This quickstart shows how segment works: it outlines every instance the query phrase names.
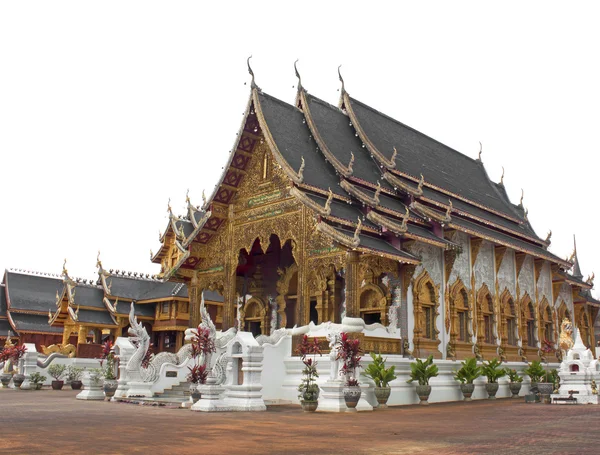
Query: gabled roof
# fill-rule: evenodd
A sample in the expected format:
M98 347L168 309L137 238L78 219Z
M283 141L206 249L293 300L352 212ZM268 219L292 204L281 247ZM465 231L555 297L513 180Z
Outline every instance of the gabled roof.
M63 327L55 326L50 326L48 323L48 316L46 315L24 314L11 311L9 320L12 321L15 330L20 333L24 333L59 334L63 332Z
M35 312L47 315L48 311L56 311L56 295L62 295L64 285L61 279L52 277L15 272L8 270L5 273L4 283L7 290L6 294L7 296L8 307L11 312Z
M7 312L6 293L6 289L4 284L0 284L0 318L6 318L7 316ZM1 330L0 333L2 333Z
M163 282L159 280L148 280L128 276L110 275L105 279L110 290L110 296L139 301L140 300L149 300L173 297L187 297L187 288L183 283Z
M114 319L110 313L106 310L101 311L91 310L82 310L77 310L77 321L80 323L84 324L84 323L101 325L105 326L116 327L117 325Z

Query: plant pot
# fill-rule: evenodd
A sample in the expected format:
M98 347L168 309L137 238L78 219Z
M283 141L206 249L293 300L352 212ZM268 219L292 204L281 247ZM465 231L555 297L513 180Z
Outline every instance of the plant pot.
M32 384L34 390L41 390L43 385L43 383L39 382L41 383L36 383Z
M103 390L106 398L112 398L114 395L118 386L118 384L117 380L109 379L111 380L105 379L103 385Z
M486 383L485 387L489 397L489 399L496 399L496 394L499 388L499 384L497 383Z
M462 391L464 397L464 401L472 401L471 397L474 390L475 385L472 383L461 383L460 385L461 393Z
M193 403L195 403L201 398L201 394L199 390L198 389L198 384L192 382L189 386L189 392L192 399Z
M391 387L387 386L388 387L375 387L374 391L375 393L376 398L379 404L378 408L386 408L387 406L387 402L391 393Z
M430 385L417 385L416 388L416 392L420 399L420 403L418 404L424 405L428 405L428 399L432 390Z
M4 374L0 375L0 380L4 388L7 388L12 378L12 375L7 373L2 373Z
M554 385L553 383L549 383L539 382L537 385L538 392L543 396L549 396L553 391Z
M62 389L64 385L64 381L57 380L53 380L51 384L53 390L62 390Z
M346 386L343 390L345 402L347 407L351 410L355 410L359 400L362 392L360 386Z
M75 381L71 381L71 386L72 390L80 390L82 387L82 381L78 380L73 380Z
M15 374L13 377L13 383L15 387L15 388L19 388L24 381L25 380L25 376L22 374Z
M510 390L512 394L512 398L518 398L519 396L520 391L522 387L522 383L520 382L511 382L509 385Z
M306 401L302 400L301 402L302 410L305 412L315 412L318 406L318 401ZM356 405L357 404L353 405L356 406Z

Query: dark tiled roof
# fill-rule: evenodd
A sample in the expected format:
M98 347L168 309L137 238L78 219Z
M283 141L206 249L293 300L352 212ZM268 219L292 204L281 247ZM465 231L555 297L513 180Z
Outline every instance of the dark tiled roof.
M56 309L56 292L61 295L63 291L63 284L62 279L45 277L46 276L29 275L7 271L5 277L5 284L8 290L7 295L11 310L38 311L47 313L50 309L53 313Z
M74 302L75 306L91 307L96 308L105 308L103 300L104 296L104 292L102 288L98 287L82 286L75 286L75 295Z
M81 323L89 323L107 325L112 326L116 326L116 325L109 312L105 310L106 311L84 310L78 310L78 321Z
M303 183L318 188L325 190L331 189L334 193L347 197L347 193L339 187L339 178L336 174L334 168L326 163L322 154L318 152L315 140L310 138L311 133L304 120L304 115L300 110L293 106L263 93L259 93L258 97L263 115L279 151L288 164L296 171L300 169L303 156L305 161L304 175Z
M147 280L130 277L112 275L107 278L107 282L111 289L111 295L117 297L125 298L135 300L146 300L164 298L173 296L182 297L187 297L187 287L179 283L171 282L164 282L151 280Z
M0 285L0 317L6 317L7 313L6 295L5 294L6 290L4 285ZM1 330L0 333L2 333Z
M37 332L54 334L63 333L63 327L51 326L48 323L48 317L43 315L36 315L11 312L11 318L13 321L18 332Z
M155 313L155 303L149 303L145 304L135 304L134 312L136 316L148 317L154 317ZM116 309L118 314L129 314L131 302L123 302L119 301Z
M224 302L224 297L217 292L216 291L204 290L203 293L204 299L207 301L220 302Z
M13 334L14 331L10 325L9 321L6 319L0 319L0 337L6 337L9 331Z
M398 152L396 160L396 170L418 177L422 172L426 181L436 186L512 217L516 215L506 203L489 180L481 163L405 125L350 97L352 109L366 135L381 153L391 159L395 146Z

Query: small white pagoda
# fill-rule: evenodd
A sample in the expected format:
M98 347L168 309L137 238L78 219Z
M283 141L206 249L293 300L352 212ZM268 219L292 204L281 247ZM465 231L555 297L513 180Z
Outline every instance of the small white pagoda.
M557 393L551 394L551 402L554 404L567 404L571 403L584 404L600 404L596 383L600 380L600 365L593 355L591 350L584 345L577 330L573 347L567 351L566 358L561 362L559 374L560 380L560 387Z

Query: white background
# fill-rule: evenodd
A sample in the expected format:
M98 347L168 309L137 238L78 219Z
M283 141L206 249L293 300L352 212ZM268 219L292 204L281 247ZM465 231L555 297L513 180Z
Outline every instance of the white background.
M574 233L584 275L600 270L597 227L599 126L600 93L598 4L594 2L309 2L276 2L32 1L0 3L0 266L59 273L65 256L72 275L94 278L96 251L101 250L104 267L156 273L159 267L149 262L149 249L158 250L158 232L167 226L167 201L170 197L175 212L184 213L186 188L195 204L200 204L202 188L210 195L231 149L250 93L245 59L251 54L256 81L264 91L293 104L297 83L292 66L297 57L305 88L335 105L340 89L336 69L340 63L350 95L474 158L483 142L483 161L491 179L498 181L505 166L505 184L512 201L518 203L522 187L532 224L542 238L553 229L551 252L563 257L571 253Z

